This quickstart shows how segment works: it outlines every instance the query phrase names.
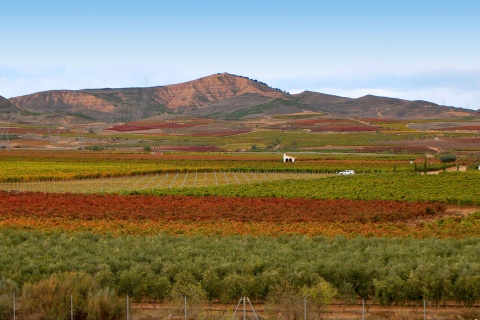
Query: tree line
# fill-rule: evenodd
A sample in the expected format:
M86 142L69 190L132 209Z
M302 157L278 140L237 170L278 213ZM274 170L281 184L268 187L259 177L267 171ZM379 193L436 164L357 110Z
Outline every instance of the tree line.
M138 300L166 301L184 295L196 296L207 301L234 302L241 296L247 296L254 301L265 302L286 294L278 288L287 288L290 296L327 288L325 295L333 295L336 299L347 302L362 298L386 305L420 303L424 298L436 306L451 300L469 306L480 301L480 239L419 240L413 239L357 238L351 240L341 237L331 239L319 237L311 238L297 236L272 238L256 237L213 237L198 236L190 237L159 235L150 237L128 236L113 237L84 233L52 233L3 229L0 232L0 247L3 253L0 257L0 276L3 283L8 283L0 294L10 294L13 289L21 293L24 288L55 275L75 271L90 275L101 288L109 288L121 295L127 295Z

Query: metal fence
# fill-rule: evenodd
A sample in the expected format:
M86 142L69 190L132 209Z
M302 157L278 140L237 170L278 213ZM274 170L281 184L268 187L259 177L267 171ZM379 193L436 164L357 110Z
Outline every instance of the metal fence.
M431 306L425 299L421 303L399 306L383 306L362 300L358 300L350 304L334 303L318 308L312 308L308 299L304 298L302 302L296 305L270 305L261 303L257 305L247 297L241 297L236 305L214 304L205 304L197 305L189 303L188 297L184 297L181 303L137 303L132 304L130 298L125 296L125 315L120 319L133 320L180 319L187 320L193 319L212 320L230 319L235 320L316 320L325 319L348 320L355 319L360 320L403 320L452 319L477 319L480 315L480 306L468 307L453 305ZM25 320L33 318L17 307L21 304L14 293L12 295L12 309L11 316L4 317L0 316L1 320ZM70 296L70 320L75 320L74 308L75 304L74 297Z

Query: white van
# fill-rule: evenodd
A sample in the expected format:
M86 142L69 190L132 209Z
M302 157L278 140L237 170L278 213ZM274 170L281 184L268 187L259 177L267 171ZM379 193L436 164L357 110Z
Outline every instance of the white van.
M354 175L355 173L355 171L353 170L345 170L338 173L340 175Z

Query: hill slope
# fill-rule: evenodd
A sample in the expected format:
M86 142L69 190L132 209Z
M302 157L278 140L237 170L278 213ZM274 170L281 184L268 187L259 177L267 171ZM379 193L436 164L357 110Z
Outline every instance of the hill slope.
M474 111L461 109L452 107L441 106L427 101L412 101L400 99L370 95L354 99L307 91L299 94L294 95L296 100L301 103L313 106L319 110L337 116L346 117L369 118L408 119L448 118L463 117L476 115Z
M0 97L0 112L2 113L7 112L11 112L14 107L10 100L7 99L1 96Z
M58 90L41 92L10 99L18 109L38 113L57 113L69 115L81 115L90 119L111 122L125 122L159 115L178 114L190 117L204 117L230 119L236 119L301 112L306 110L326 113L338 117L346 117L404 119L447 118L469 116L477 114L473 111L441 106L425 101L413 101L369 95L355 99L307 91L299 94L291 95L268 86L261 82L247 78L226 73L222 73L179 84L142 88L138 88L67 90Z
M246 78L224 73L214 75L183 83L171 85L145 88L101 89L90 89L74 91L47 91L19 97L12 98L13 103L19 108L35 112L51 112L59 110L68 113L83 113L101 120L126 121L143 118L164 113L178 113L187 114L215 103L237 97L243 97L242 107L250 107L258 103L258 99L249 99L249 97L257 96L261 97L261 102L286 96L286 94L263 83Z

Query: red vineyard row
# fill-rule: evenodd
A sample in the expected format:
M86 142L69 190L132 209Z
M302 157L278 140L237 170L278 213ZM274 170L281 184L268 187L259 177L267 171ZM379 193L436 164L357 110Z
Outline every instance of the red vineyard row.
M156 129L178 129L191 127L200 125L202 123L160 123L156 124L129 124L119 125L112 127L108 128L108 130L110 130L120 132L138 131Z
M196 152L218 152L224 150L220 148L215 146L152 146L151 149L152 152L173 151L177 151Z
M251 131L249 130L236 130L232 131L227 131L207 132L195 132L190 134L190 135L195 136L203 136L220 137L233 135L240 134L248 133Z
M354 121L345 119L304 119L300 120L297 120L292 122L292 124L299 125L315 125L322 124L329 125L333 124L340 125L338 124L345 125L358 125L358 121Z
M375 131L379 129L378 127L362 125L351 125L347 126L330 126L314 127L310 129L314 132L324 132L328 131L339 132L348 132L371 131Z
M111 220L191 221L208 221L217 220L243 222L272 222L276 223L343 222L347 223L354 222L360 223L406 221L445 212L445 206L441 204L414 202L379 200L368 201L346 200L293 199L275 198L248 198L211 196L203 197L184 196L98 195L3 192L0 192L0 220L19 217L60 218L88 220L102 219Z

